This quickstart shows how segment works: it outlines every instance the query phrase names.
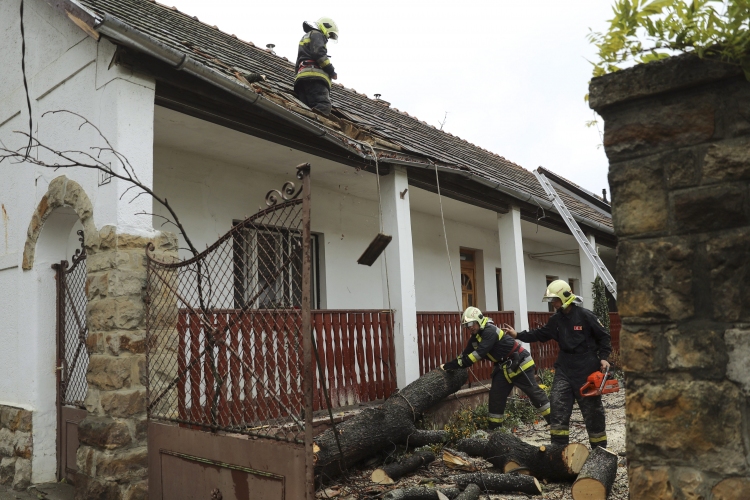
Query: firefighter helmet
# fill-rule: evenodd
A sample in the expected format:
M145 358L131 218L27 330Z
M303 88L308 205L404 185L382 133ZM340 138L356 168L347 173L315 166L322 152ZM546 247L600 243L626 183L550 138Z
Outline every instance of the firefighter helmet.
M337 41L339 36L339 30L334 20L328 17L321 17L317 22L318 29L329 39Z
M461 324L464 326L471 326L471 323L475 322L478 323L481 328L485 327L488 320L482 314L481 310L475 307L469 307L463 312Z
M571 297L573 295L569 284L563 280L555 280L548 285L546 292L542 300L545 302L550 302L556 298L560 299L565 304Z

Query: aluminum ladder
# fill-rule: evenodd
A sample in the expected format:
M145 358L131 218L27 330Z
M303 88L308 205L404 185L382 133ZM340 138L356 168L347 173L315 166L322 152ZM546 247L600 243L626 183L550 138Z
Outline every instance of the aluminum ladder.
M595 271L601 278L608 289L615 299L617 298L616 282L598 255L595 249L567 208L546 176L541 172L534 170L533 172L546 193L549 200L560 214L585 254L594 267Z

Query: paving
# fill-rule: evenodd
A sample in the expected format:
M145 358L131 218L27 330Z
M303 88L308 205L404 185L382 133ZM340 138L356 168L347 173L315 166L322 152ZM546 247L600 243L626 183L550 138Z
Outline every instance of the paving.
M15 491L9 486L4 486L0 485L0 500L74 500L74 489L72 485L63 483L45 483L35 485L30 487L24 491Z

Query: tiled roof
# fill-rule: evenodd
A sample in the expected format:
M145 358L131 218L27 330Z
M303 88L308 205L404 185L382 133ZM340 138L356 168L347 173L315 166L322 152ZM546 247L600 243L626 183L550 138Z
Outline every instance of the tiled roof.
M149 0L79 0L79 3L100 15L108 14L146 35L176 50L190 54L192 59L235 80L237 69L265 75L267 80L256 85L265 96L288 101L292 110L300 105L293 93L294 63L265 49L221 31L177 10ZM334 110L368 133L399 146L406 152L424 156L460 170L469 171L490 181L497 182L516 190L546 199L545 193L532 173L511 161L425 123L410 115L335 83L331 95ZM612 226L611 218L561 191L561 196L571 212L609 227Z

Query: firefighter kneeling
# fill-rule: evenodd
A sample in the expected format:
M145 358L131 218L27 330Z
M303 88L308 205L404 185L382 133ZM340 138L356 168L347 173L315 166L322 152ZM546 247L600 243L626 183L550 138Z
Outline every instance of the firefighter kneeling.
M546 342L553 339L559 343L560 351L555 365L555 375L550 396L551 405L550 426L551 442L567 444L569 440L569 426L574 402L577 402L583 416L592 449L597 446L607 447L607 439L605 425L605 415L601 395L582 396L581 390L592 373L600 370L608 370L609 366L607 359L611 352L610 334L602 325L594 313L582 307L582 301L572 293L569 284L562 280L556 280L549 284L543 300L551 302L556 311L545 326L528 331L517 332L511 327L506 327L506 332L511 336L525 342Z
M549 423L550 403L546 394L536 383L534 362L529 351L523 348L519 342L506 335L504 331L496 326L475 307L468 307L462 317L462 325L470 331L472 335L464 351L455 359L440 366L446 370L467 368L485 357L496 364L492 374L492 383L489 396L489 426L492 430L502 425L507 399L514 385L526 393L539 414Z

